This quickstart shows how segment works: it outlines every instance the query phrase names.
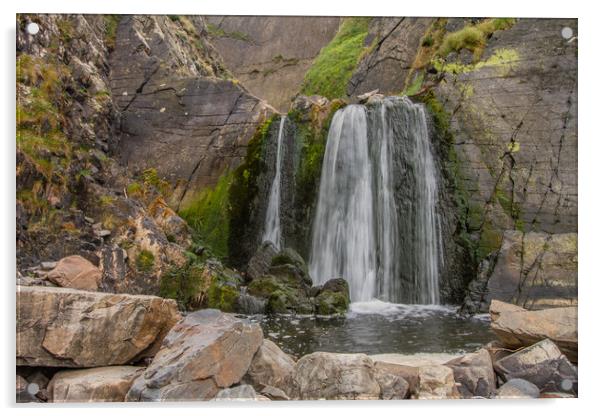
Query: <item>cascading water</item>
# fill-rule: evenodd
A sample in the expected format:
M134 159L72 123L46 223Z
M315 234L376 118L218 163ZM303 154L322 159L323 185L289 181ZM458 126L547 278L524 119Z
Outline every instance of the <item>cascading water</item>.
M374 227L372 170L369 154L366 108L358 105L350 105L336 112L332 120L328 135L322 169L318 203L313 229L312 251L310 261L310 275L321 284L332 278L343 276L349 284L351 300L366 300L376 296L376 249Z
M277 152L275 174L271 187L269 200L266 214L264 230L262 241L264 242L268 241L273 243L278 251L281 247L281 241L282 239L280 221L280 205L282 158L283 148L282 142L283 140L283 134L286 118L284 115L280 120L279 130L277 140Z
M314 221L310 267L311 276L321 284L334 277L343 277L349 282L351 301L367 301L376 297L393 302L439 304L439 270L442 260L442 247L440 227L437 211L438 184L436 166L431 149L424 107L405 98L391 97L367 106L349 105L335 114L330 127L322 169L318 204Z

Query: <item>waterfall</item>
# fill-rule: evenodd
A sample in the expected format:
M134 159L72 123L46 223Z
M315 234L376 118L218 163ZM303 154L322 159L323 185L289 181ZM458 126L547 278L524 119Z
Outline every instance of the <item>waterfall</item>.
M317 210L313 226L312 251L310 261L310 274L319 284L336 277L344 277L349 284L351 300L366 300L376 296L376 253L372 188L372 170L369 154L366 108L358 105L350 105L335 113L330 126L322 168Z
M328 136L322 169L318 202L313 227L310 273L319 284L335 277L343 277L349 282L351 301L366 301L375 298L395 302L439 304L439 270L442 263L442 246L439 219L437 214L438 176L429 138L425 111L422 105L412 103L408 98L390 97L367 106L350 105L334 114Z
M284 134L283 133L286 117L284 115L280 120L277 142L277 150L275 174L270 190L270 195L266 214L263 238L262 239L263 242L269 241L273 243L277 250L280 250L282 239L280 223L280 205L281 183L282 157L283 147L282 143Z

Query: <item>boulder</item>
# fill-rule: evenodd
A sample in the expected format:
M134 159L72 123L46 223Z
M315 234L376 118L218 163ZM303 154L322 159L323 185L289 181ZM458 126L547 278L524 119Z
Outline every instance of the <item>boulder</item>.
M536 311L530 311L508 304L494 300L491 305L492 329L500 340L506 347L514 349L531 345L546 338L552 340L572 362L577 362L578 350L577 307L555 308Z
M408 396L409 390L409 383L395 371L389 371L388 367L380 366L375 366L374 370L375 378L381 389L380 397L379 398L383 400L399 400L404 399Z
M407 395L416 395L418 391L419 387L419 368L406 365L390 363L386 362L379 361L375 361L375 367L379 372L384 371L388 373L393 374L403 379L408 383L407 390Z
M101 270L89 261L78 255L73 255L61 259L57 264L46 276L48 280L59 286L69 288L85 290L96 291L101 283L102 278L102 274Z
M253 387L249 385L244 384L239 386L224 389L219 391L215 398L212 400L217 401L268 401L271 400L259 394L257 394Z
M49 400L56 403L73 402L123 402L127 393L135 379L144 371L144 367L124 366L112 366L110 367L104 367L76 370L66 370L56 373L52 379L49 386Z
M262 388L261 387L260 394L265 397L266 397L271 400L276 401L281 401L290 400L289 396L282 390L273 386L266 386Z
M253 324L213 309L206 309L189 314L173 328L165 338L161 348L141 377L136 380L126 397L126 401L156 401L207 400L213 398L221 388L229 387L239 382L248 370L255 354L262 343L262 331L258 324Z
M284 388L289 381L295 365L294 361L289 355L285 353L273 342L265 338L252 360L248 371L245 378L254 386L271 386L280 388Z
M531 346L514 353L494 363L495 371L506 381L517 378L526 380L534 384L543 392L555 392L553 391L573 393L577 391L577 370L552 341L546 339Z
M509 380L498 389L493 397L497 399L519 399L538 398L540 394L538 387L532 383L523 379L518 378Z
M347 281L341 278L336 278L328 281L322 286L315 297L316 313L321 315L344 314L348 310L350 302L349 287Z
M270 242L264 242L257 250L253 256L250 260L247 267L247 275L248 279L252 280L268 273L270 267L272 262L272 258L277 255L277 250L274 245Z
M316 352L304 356L296 363L292 378L289 395L294 399L310 400L325 399L370 399L375 400L380 398L381 389L374 373L374 363L366 354L339 354L323 352Z
M463 398L472 398L473 396L488 397L496 390L496 377L493 368L493 366L489 352L485 348L452 360L444 365L452 369L455 382L458 383L458 390Z
M458 398L460 397L455 384L454 375L452 369L443 365L428 365L419 367L418 371L419 381L419 386L417 396L418 399L447 399Z
M17 330L16 357L17 365L64 367L89 367L127 364L154 353L169 330L180 318L175 301L151 296L133 295L80 291L71 289L33 286L17 287Z

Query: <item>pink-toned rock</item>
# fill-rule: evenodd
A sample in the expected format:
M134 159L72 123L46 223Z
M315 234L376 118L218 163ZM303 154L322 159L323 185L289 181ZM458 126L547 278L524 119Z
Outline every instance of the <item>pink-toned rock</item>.
M284 384L290 382L290 377L293 371L295 363L293 359L285 353L273 342L264 338L262 345L254 356L246 376L250 384L257 386L271 386L283 389Z
M94 291L97 291L102 278L102 274L101 270L89 261L78 255L73 255L64 258L59 261L54 269L47 273L47 279L59 286L69 288Z
M105 367L77 370L69 370L61 371L55 374L50 383L48 388L50 396L50 401L57 403L74 402L123 402L127 393L135 379L144 371L144 367L122 366Z
M17 365L60 367L92 367L128 364L134 360L154 354L169 330L180 318L175 301L152 296L133 295L92 292L64 288L31 286L17 286L16 357Z

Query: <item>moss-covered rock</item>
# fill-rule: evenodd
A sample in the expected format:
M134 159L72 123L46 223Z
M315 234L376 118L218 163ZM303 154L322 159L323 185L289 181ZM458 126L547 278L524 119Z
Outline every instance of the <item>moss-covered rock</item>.
M224 266L215 260L200 261L191 253L189 262L183 266L170 268L161 278L160 296L177 300L181 309L188 310L193 310L201 308L210 308L219 309L226 312L236 312L242 278L235 271Z
M342 278L328 280L322 287L318 289L318 293L314 300L316 313L321 315L344 314L348 310L350 302L349 290L348 283Z

